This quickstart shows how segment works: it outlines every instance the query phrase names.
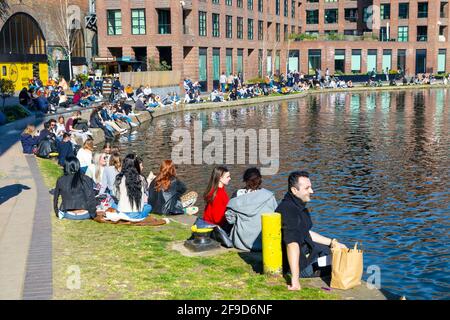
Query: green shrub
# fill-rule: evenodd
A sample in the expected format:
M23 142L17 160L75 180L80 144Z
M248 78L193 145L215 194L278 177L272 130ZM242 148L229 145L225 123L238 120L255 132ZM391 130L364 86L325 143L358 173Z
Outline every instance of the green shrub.
M3 102L2 107L3 109L6 99L7 98L14 95L15 90L14 83L12 80L2 78L4 79L0 79L0 97L1 95Z
M3 113L5 114L7 121L7 122L11 122L25 118L29 116L30 112L20 105L16 105L12 106L8 106L3 109Z
M77 80L83 84L85 84L89 78L89 76L84 74L78 74L76 77Z
M265 79L261 77L255 77L257 78L253 78L246 81L247 84L255 84L264 83L265 81Z

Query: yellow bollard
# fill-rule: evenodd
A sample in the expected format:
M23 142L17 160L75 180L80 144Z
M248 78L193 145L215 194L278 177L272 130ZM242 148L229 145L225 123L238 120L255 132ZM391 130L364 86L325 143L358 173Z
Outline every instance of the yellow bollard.
M277 213L264 213L261 215L262 225L262 240L263 262L263 269L265 274L279 275L282 274L282 253L281 224L281 214Z

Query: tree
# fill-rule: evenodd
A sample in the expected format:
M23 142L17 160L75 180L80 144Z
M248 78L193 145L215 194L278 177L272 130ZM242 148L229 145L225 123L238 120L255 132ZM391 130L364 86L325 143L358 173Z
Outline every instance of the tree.
M78 33L81 32L81 20L80 11L79 7L74 5L69 5L69 0L59 0L59 4L56 7L55 25L56 37L56 41L59 46L63 49L68 59L69 64L70 80L73 78L72 63L72 54L74 50Z
M7 98L14 95L15 90L13 81L8 79L0 79L0 96L1 96L3 101L2 108L3 110Z

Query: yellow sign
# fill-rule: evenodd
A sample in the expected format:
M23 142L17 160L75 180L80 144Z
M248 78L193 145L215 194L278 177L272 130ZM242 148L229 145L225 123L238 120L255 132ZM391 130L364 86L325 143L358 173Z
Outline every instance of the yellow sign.
M15 90L18 91L22 90L23 86L28 88L29 80L33 78L33 65L35 65L35 69L38 69L38 74L41 80L44 84L48 81L48 65L45 63L4 63L0 62L0 70L3 70L0 73L0 78L4 78L12 80L14 82Z

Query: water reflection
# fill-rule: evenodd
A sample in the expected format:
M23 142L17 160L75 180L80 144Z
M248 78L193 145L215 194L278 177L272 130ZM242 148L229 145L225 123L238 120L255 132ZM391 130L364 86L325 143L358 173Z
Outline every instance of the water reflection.
M383 288L410 298L450 299L449 207L450 141L449 91L441 89L389 92L357 94L353 93L339 93L310 95L299 100L266 105L207 111L192 111L155 119L152 124L145 124L136 137L123 142L121 148L143 154L147 171L157 171L162 160L170 157L172 143L170 137L174 129L181 127L193 131L193 121L201 120L204 130L215 127L223 131L227 128L278 128L280 132L280 169L278 175L265 177L264 185L275 192L279 200L286 190L286 180L290 171L301 168L310 171L315 191L314 199L310 205L317 231L332 235L349 244L361 240L366 251L365 266L375 264L381 267ZM178 173L191 189L202 193L212 167L207 165L184 165L178 167ZM233 177L228 193L241 186L241 177L246 165L229 165Z

